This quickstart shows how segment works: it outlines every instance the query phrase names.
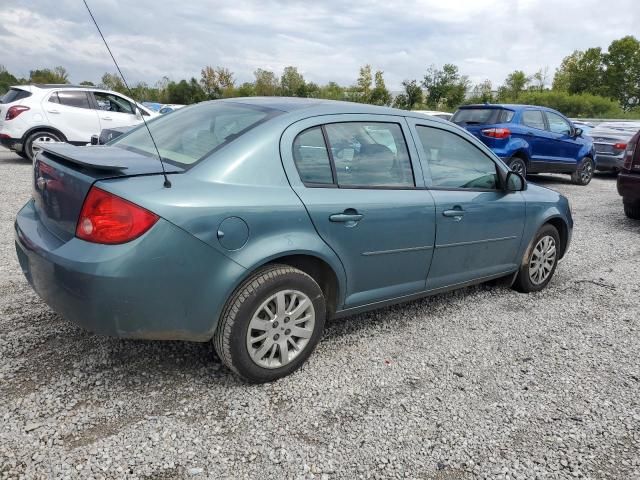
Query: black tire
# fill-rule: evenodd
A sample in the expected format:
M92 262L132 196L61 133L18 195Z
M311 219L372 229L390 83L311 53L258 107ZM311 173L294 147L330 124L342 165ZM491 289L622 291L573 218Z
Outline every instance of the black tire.
M559 233L555 227L549 224L545 224L538 232L529 246L525 254L515 281L512 287L520 292L525 293L537 292L545 288L553 276L555 272L560 254L560 246L561 246ZM530 270L532 263L532 259L536 247L544 237L552 237L555 249L555 258L552 266L548 274L544 280L539 283L535 283L532 279L530 274Z
M326 316L326 303L322 290L314 279L302 271L286 265L274 264L258 271L239 286L229 299L223 311L213 339L215 349L222 362L245 381L252 383L263 383L273 381L290 374L299 368L311 354L319 341L323 332ZM288 363L278 368L266 368L253 361L247 345L250 321L268 299L279 292L294 290L301 292L311 300L315 316L315 320L312 333L303 349ZM275 325L275 320L270 323Z
M14 152L19 156L24 159L28 159L27 155L22 151L19 152L17 151Z
M517 173L520 173L523 177L527 177L527 168L526 161L519 157L515 156L510 158L508 165L511 170Z
M624 211L625 214L628 218L636 220L640 220L640 204L623 203Z
M589 157L584 157L581 161L576 171L571 174L571 179L574 184L584 186L588 185L592 179L594 174L595 166L593 160Z
M29 134L25 140L23 148L23 152L27 159L33 162L34 153L33 149L35 141L41 138L47 138L46 142L47 141L56 142L67 141L64 137L59 134L50 131L44 130L39 130Z

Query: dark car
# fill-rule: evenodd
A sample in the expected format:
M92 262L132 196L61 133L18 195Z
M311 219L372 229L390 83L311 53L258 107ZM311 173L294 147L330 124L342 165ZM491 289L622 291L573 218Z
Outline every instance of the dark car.
M617 180L617 189L623 200L624 211L627 217L634 219L640 219L640 131L638 131L629 141L626 147L624 157L624 161Z
M604 171L616 172L620 171L623 163L627 144L631 138L640 128L640 122L604 122L593 128L589 134L593 138L596 155L597 170Z
M561 173L570 174L573 182L579 185L586 185L591 181L596 164L592 138L583 134L583 130L577 127L568 119L558 112L549 108L526 105L494 104L462 106L453 116L451 121L465 128L478 138L490 148L514 171L523 175L530 173Z

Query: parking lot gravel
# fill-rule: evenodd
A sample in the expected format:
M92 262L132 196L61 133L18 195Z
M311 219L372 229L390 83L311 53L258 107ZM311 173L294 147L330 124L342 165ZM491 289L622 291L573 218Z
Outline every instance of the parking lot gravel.
M625 218L612 176L597 176L588 187L573 186L564 176L539 176L530 178L570 197L576 222L572 246L546 291L523 296L501 285L485 285L331 322L318 348L301 371L272 384L253 386L238 381L220 362L208 343L132 341L96 336L69 323L49 309L27 285L16 259L13 241L13 219L30 194L30 164L5 150L0 155L0 478L125 478L129 479L268 478L404 478L437 479L498 478L640 478L640 223Z

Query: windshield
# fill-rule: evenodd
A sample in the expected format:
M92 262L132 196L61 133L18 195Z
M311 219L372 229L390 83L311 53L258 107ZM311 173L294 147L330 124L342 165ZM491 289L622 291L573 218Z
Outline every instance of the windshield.
M493 124L510 122L513 117L514 113L513 111L497 108L461 108L455 113L451 119L452 122L459 124Z
M174 111L169 115L157 118L147 123L163 161L189 167L240 136L252 128L280 113L279 111L250 105L216 102L207 102ZM157 157L157 153L145 127L143 125L112 141L110 145L133 151L152 157Z

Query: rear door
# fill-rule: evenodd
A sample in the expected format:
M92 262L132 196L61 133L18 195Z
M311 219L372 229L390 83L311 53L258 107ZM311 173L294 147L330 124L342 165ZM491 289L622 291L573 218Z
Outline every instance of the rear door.
M130 126L138 124L141 120L138 119L135 113L135 106L128 100L122 96L111 93L97 91L92 93L100 120L101 129Z
M90 98L87 92L82 90L65 89L61 89L53 92L45 98L42 105L50 125L62 132L69 142L86 143L90 142L91 136L100 132L100 125L97 113L91 106Z
M425 189L414 145L406 140L409 136L404 118L395 116L331 115L301 121L286 129L281 141L281 154L290 183L306 207L318 233L340 258L347 274L346 308L357 306L409 295L424 291L427 273L431 260L435 235L434 202Z
M427 281L427 289L431 290L454 286L478 279L489 278L513 272L518 268L517 252L521 241L526 215L524 198L520 192L505 192L501 187L501 177L496 162L476 145L453 130L440 126L421 124L417 119L409 119L417 142L426 184L435 201L436 211L436 240L433 258Z
M567 167L567 171L575 170L577 163L577 157L582 145L573 135L573 128L569 121L560 115L549 111L545 111L549 130L551 137L551 142L550 157L560 165Z

